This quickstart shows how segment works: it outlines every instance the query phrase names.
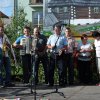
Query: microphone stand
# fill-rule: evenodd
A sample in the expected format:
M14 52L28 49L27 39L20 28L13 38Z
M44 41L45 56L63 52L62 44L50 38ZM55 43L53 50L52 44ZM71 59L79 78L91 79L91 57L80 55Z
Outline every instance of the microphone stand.
M44 98L44 95L55 93L57 93L65 98L66 98L64 94L64 93L58 91L57 79L56 78L55 85L55 91L48 93L42 95ZM54 53L55 66L56 69L57 61L57 57L59 54L54 51L53 53Z
M36 93L37 95L36 88L36 77L35 66L36 60L38 56L36 53L36 50L34 50L34 55L31 57L33 57L32 60L32 69L33 69L31 73L31 94L35 93L34 94L34 100L36 100ZM34 81L34 92L32 91L33 87L32 89L33 79ZM33 61L33 59L34 59L34 60Z
M31 82L30 87L30 93L24 93L18 94L15 96L23 95L27 95L34 94L34 100L36 100L36 93L37 95L36 90L36 79L34 78L36 78L35 65L36 59L37 57L36 50L32 51L31 50L31 55L32 59L31 57L32 61L32 67L31 71L30 84ZM33 79L34 81L34 93L33 90ZM34 56L33 54L34 51ZM34 60L33 61L33 59L34 59Z

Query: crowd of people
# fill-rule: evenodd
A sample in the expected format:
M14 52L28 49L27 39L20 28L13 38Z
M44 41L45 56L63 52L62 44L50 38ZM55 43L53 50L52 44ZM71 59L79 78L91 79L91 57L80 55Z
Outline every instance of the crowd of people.
M79 84L92 84L92 76L93 74L91 62L92 60L92 53L96 51L96 63L99 75L99 80L100 78L100 34L98 31L94 31L92 34L92 35L94 38L94 44L90 43L88 40L88 35L84 33L81 37L80 40L82 41L78 42L76 41L74 36L73 36L70 28L66 26L65 33L66 34L62 34L61 27L61 25L54 25L53 28L53 35L52 33L48 39L45 35L41 34L40 27L34 27L34 28L31 35L31 31L30 27L26 26L24 27L23 31L23 35L17 38L13 44L11 44L7 36L4 32L4 27L2 26L0 26L0 85L4 85L6 87L10 86L14 86L14 84L12 84L11 77L11 66L10 59L8 55L8 50L10 49L13 55L15 62L16 60L16 58L14 54L13 48L17 48L20 50L20 54L22 63L23 79L23 83L27 84L31 81L29 81L32 75L33 76L35 80L34 84L38 85L39 81L38 75L39 71L39 67L41 63L43 65L45 80L45 84L48 84L49 86L53 86L55 81L54 78L55 68L57 69L59 78L59 86L73 85L75 80L73 79L75 78L74 71L75 66L74 63L75 58L77 58L77 68L78 78ZM2 75L2 70L3 66L5 69L6 75L4 78ZM100 83L96 85L100 86ZM95 51L94 49L95 47ZM49 58L48 56L49 54Z

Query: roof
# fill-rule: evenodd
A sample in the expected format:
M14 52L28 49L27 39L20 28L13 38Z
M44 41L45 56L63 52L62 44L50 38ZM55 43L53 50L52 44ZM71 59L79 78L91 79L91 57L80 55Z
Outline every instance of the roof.
M9 18L7 15L0 11L0 18Z
M49 13L46 15L45 22L45 26L51 26L58 22L58 21L54 14L53 13Z
M99 6L100 8L100 0L52 0L48 3L48 7L62 6Z

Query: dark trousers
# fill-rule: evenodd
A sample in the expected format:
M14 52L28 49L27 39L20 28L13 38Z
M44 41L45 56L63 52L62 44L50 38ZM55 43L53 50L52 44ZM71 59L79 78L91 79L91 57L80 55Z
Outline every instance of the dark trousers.
M78 60L78 74L80 83L86 83L86 84L91 82L92 80L92 74L91 61L84 61Z
M59 85L65 84L64 83L64 74L63 61L62 57L58 57L57 55L56 59L51 57L50 58L49 72L49 84L52 85L54 84L54 72L56 66L58 68L59 80ZM56 63L56 64L55 65L55 63Z
M29 83L29 78L30 80L32 66L31 61L31 55L29 54L25 54L27 55L23 55L22 58L22 63L23 75L23 79L24 83Z
M73 84L74 78L74 69L73 58L72 53L68 53L64 55L64 61L63 59L64 69L64 79L66 85L68 81L69 84Z
M45 83L48 83L48 59L47 55L39 56L37 55L36 57L34 54L33 59L33 75L35 72L35 80L36 84L37 84L39 80L38 79L39 64L41 63L43 66L45 78Z
M2 84L4 79L5 82L7 84L9 84L11 81L11 67L10 58L8 57L2 57L2 59L0 63L0 81ZM6 76L3 80L2 73L2 69L4 66L5 70L6 73L5 74Z

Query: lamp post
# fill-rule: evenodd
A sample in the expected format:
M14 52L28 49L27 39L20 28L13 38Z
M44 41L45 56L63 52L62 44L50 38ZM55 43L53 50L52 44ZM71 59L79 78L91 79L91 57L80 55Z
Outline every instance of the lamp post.
M40 25L40 14L38 12L38 28Z

